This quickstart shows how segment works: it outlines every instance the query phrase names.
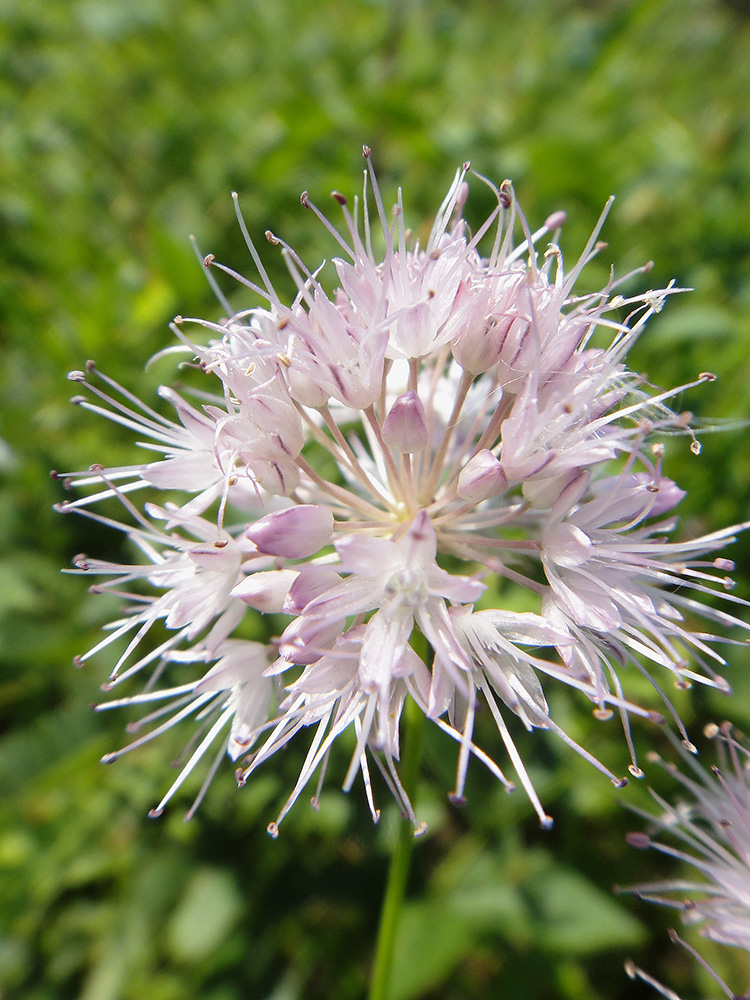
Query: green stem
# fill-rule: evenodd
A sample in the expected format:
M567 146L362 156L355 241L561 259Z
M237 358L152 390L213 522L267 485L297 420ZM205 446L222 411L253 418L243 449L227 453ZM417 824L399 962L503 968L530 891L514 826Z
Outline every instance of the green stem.
M381 913L369 994L369 1000L388 1000L394 948L414 844L414 827L409 819L402 819L393 851ZM422 750L422 736L424 725L424 715L411 699L407 699L405 707L405 721L400 773L402 783L408 795L412 797L417 786Z

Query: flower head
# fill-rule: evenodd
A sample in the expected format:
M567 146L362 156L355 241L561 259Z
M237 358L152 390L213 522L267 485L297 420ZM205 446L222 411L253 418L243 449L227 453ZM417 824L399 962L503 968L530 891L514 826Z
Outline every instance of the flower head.
M696 876L671 879L629 888L641 898L680 910L684 924L698 924L702 935L719 943L750 951L750 752L745 741L735 736L729 723L706 726L705 734L716 741L719 763L708 770L698 764L691 753L683 747L679 747L686 766L686 771L651 754L679 784L686 797L671 803L651 792L661 811L659 815L640 813L648 821L650 833L634 832L628 835L628 843L639 849L652 849L691 866ZM709 967L710 972L730 997L735 996ZM680 940L673 931L673 940Z
M339 246L332 292L322 268L310 269L280 237L265 234L282 254L298 292L290 304L280 297L236 208L259 279L249 280L207 256L205 266L228 315L221 323L178 317L173 331L210 383L192 404L169 388L161 391L176 417L166 418L90 365L70 377L87 392L74 401L134 430L156 458L125 467L96 467L64 478L83 495L60 506L125 530L144 562L125 567L80 557L76 571L110 577L98 590L132 583L129 612L86 657L129 635L107 688L155 664L146 692L107 704L158 702L156 734L194 713L203 724L202 738L165 802L212 743L240 761L239 782L304 729L314 733L300 778L272 831L316 771L324 772L332 744L349 729L355 742L345 787L361 772L374 814L367 752L375 759L406 814L418 823L398 777L399 720L405 698L409 697L459 744L454 800L462 800L468 759L477 757L511 790L513 783L473 737L477 707L483 701L543 824L549 823L514 742L505 713L529 729L552 731L620 785L619 779L553 722L543 687L560 682L583 693L604 719L619 709L627 733L628 715L659 716L626 700L617 671L625 663L723 687L714 638L692 627L697 614L725 626L740 624L726 612L702 607L699 595L724 591L729 560L706 556L731 541L732 530L685 543L668 540L681 492L662 472L661 434L688 433L688 418L667 408L672 392L651 392L623 361L647 320L676 288L624 297L618 290L628 275L591 294L573 292L582 269L602 248L597 239L607 208L573 269L566 272L557 240L565 214L558 212L531 233L508 181L494 189L496 207L474 233L464 220L470 165L459 169L423 246L409 237L400 190L392 213L387 213L366 147L365 191L353 204L334 192L344 218L339 232L304 193L301 204L316 215ZM287 615L281 634L262 651L235 636L244 616L260 613ZM213 274L218 270L235 278L257 298L255 306L233 313ZM115 496L126 509L131 525L98 514L97 504ZM155 649L139 656L138 642L160 620L168 633ZM135 508L133 494L169 490L169 503ZM502 608L502 588L516 588L528 610ZM185 683L164 683L181 670L195 672ZM433 654L427 663L417 653L426 640Z

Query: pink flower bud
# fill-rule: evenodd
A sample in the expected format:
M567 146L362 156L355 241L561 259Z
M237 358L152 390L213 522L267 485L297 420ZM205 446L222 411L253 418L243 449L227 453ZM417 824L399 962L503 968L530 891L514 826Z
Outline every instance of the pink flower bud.
M238 597L251 606L264 613L276 613L281 611L290 588L298 575L297 571L287 569L258 572L252 574L235 586L231 592L231 596Z
M277 460L269 460L253 456L248 461L248 468L254 480L268 492L274 495L289 496L299 485L300 478L299 469L294 462L281 458Z
M385 443L394 450L400 453L413 453L421 451L427 443L428 435L424 406L416 392L408 390L395 400L383 424L382 432Z
M501 495L507 489L508 481L502 465L489 450L485 449L476 453L459 474L457 489L459 496L466 500L477 503L491 496Z
M314 663L332 646L345 627L346 619L334 618L312 619L301 616L294 619L281 635L279 642L279 651L281 658L290 662L302 665Z
M270 555L292 558L306 558L316 553L330 541L333 529L333 518L331 512L325 508L314 505L300 505L269 514L247 528L245 534L257 547L260 552Z
M341 583L341 577L332 566L305 565L295 574L295 578L286 595L282 609L285 614L301 614L304 608L319 595Z
M477 322L468 323L453 345L453 355L460 366L466 371L472 374L478 374L489 370L498 360L511 330L519 322L513 316L494 315L487 318L483 314Z

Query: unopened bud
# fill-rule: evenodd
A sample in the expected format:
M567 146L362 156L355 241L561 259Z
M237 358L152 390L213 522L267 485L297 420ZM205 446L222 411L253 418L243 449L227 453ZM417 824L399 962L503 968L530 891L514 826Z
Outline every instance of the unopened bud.
M249 605L264 613L277 613L281 611L290 588L298 575L297 571L288 569L280 569L253 573L235 586L231 592L231 596L240 598Z
M383 439L387 446L400 453L413 453L421 451L427 443L428 435L424 406L416 392L407 390L394 401L382 427Z
M484 449L475 454L460 473L457 486L457 491L460 497L471 502L478 503L490 496L496 496L504 493L508 485L507 477L501 464L491 451Z
M333 516L326 508L314 505L300 505L269 514L247 528L245 534L257 547L263 553L276 556L292 558L305 558L315 554L330 541L333 529Z

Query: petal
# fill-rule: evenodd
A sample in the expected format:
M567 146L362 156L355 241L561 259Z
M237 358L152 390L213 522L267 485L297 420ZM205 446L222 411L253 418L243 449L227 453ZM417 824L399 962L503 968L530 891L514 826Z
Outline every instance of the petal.
M247 528L245 532L247 538L254 542L258 550L266 554L291 558L304 558L315 554L330 541L333 530L333 518L331 512L326 508L314 505L299 505L269 514Z

